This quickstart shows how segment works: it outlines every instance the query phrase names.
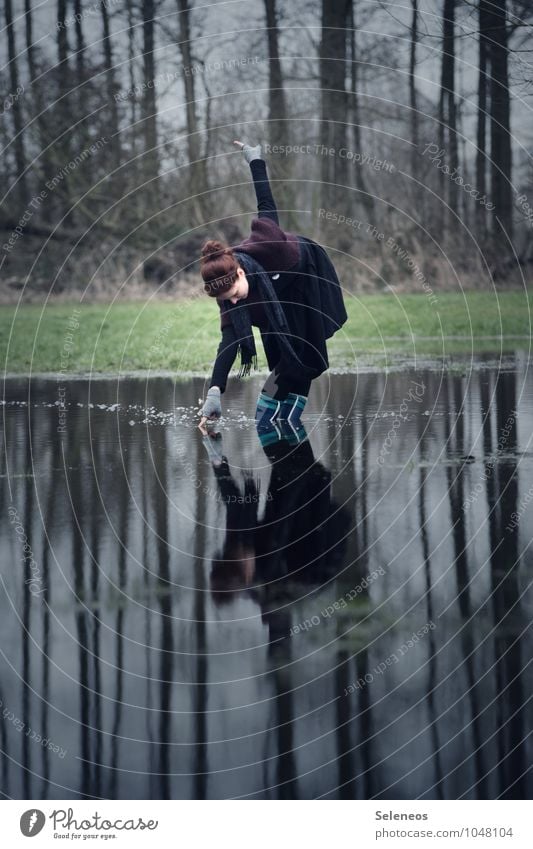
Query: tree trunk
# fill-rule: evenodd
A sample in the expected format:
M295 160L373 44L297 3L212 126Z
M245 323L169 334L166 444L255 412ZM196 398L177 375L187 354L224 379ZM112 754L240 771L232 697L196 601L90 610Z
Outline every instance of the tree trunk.
M75 25L76 41L76 71L78 84L83 84L85 77L85 47L82 24L82 17L83 13L82 8L82 0L74 0ZM105 8L105 3L102 3L102 7Z
M67 0L58 0L57 7L57 29L58 35L57 39L58 55L58 64L61 70L67 62L68 54L67 25L66 21L67 5Z
M106 3L102 2L101 7L103 34L104 61L106 73L105 77L106 81L106 92L109 105L110 127L110 133L111 137L110 146L114 169L120 167L120 144L119 121L117 103L115 99L116 89L114 73L111 38L109 23L109 16Z
M189 0L177 0L179 16L179 44L184 70L183 78L185 91L187 132L187 145L189 164L189 172L188 187L191 203L196 207L198 215L201 221L203 217L202 193L207 189L207 178L205 158L201 158L198 118L196 112L196 102L195 77L192 71L193 61L191 46L191 10Z
M144 87L142 102L144 134L146 179L151 179L159 175L159 158L157 148L157 126L155 85L154 34L154 0L143 0L142 5L143 29Z
M357 30L354 11L354 4L352 3L349 10L350 56L350 88L348 108L349 119L353 129L353 145L354 153L361 153L362 146L358 89L359 82L358 77L357 44L356 34ZM356 187L359 191L358 198L363 206L367 215L368 222L374 224L376 220L374 198L372 194L368 192L362 165L355 163L352 167ZM381 252L381 242L377 242L379 247Z
M347 29L351 4L351 0L339 0L333 4L330 0L322 0L322 30L320 50L321 122L321 148L319 154L321 158L321 170L324 198L328 204L341 195L335 184L342 186L347 184L347 158L339 155L340 150L346 147L346 120L348 101L346 87Z
M128 99L128 112L129 126L127 134L128 145L128 155L127 170L124 177L130 185L137 185L140 165L137 155L140 150L137 123L138 102L136 92L136 77L135 66L136 62L135 51L136 15L131 3L125 0L125 9L127 16L128 34L128 85L130 92ZM131 203L130 214L133 219L143 220L143 212L142 195L136 191L131 197Z
M73 118L72 110L73 106L68 97L70 76L68 57L69 46L67 36L68 26L67 15L68 11L67 0L57 0L57 48L58 62L54 69L57 88L58 98L51 113L51 133L52 137L51 154L52 169L56 171L68 163L71 158L72 143L73 139L71 129ZM61 186L61 193L55 191L52 202L54 206L58 205L63 212L71 206L70 200L71 196L72 175L68 173L64 176Z
M455 15L455 6L456 0L444 0L443 11L443 37L441 79L441 88L439 108L439 133L440 147L446 151L444 155L452 172L458 168L458 153L456 129L455 80L455 42L454 37ZM452 212L457 213L457 183L440 170L441 202L444 203L447 196L449 206ZM446 180L449 188L446 192Z
M416 174L418 162L418 122L417 95L415 82L416 60L416 53L418 38L418 0L412 0L412 15L409 68L409 91L411 115L410 114L412 148L411 155L411 169L412 175Z
M126 2L126 7L128 23L128 67L129 87L132 93L129 99L129 114L132 131L131 134L131 152L134 157L137 146L136 141L136 134L134 128L137 118L137 112L136 108L137 102L135 94L136 79L135 76L135 44L134 15L131 3Z
M491 0L487 10L487 28L490 39L490 113L491 121L490 128L491 150L491 200L495 205L496 231L506 235L504 245L508 250L507 237L512 240L512 190L511 179L512 173L510 119L510 100L508 70L507 23L506 0Z
M287 109L279 52L279 36L277 22L276 0L264 0L266 18L269 65L269 134L273 145L282 144L287 132L286 120L287 116Z
M278 10L275 0L264 0L267 31L267 39L269 63L269 117L267 133L272 145L281 145L286 140L288 127L287 118L287 106L279 50ZM272 168L273 175L280 181L276 194L281 207L288 210L286 218L286 226L290 228L298 226L291 212L295 205L293 186L291 182L291 159L287 157L281 157Z
M39 132L39 144L42 148L39 158L42 172L39 176L45 183L51 172L49 151L47 151L48 141L47 121L43 104L42 81L37 79L38 75L38 70L33 39L33 13L31 0L25 0L25 30L26 52L30 82L32 88L34 109L37 115L37 124Z
M19 82L18 64L13 19L12 0L5 0L5 17L7 38L8 42L9 76L12 101L11 109L15 135L13 143L15 158L17 185L16 193L20 201L23 208L28 200L27 193L27 181L25 173L26 161L23 133L24 128L20 97L22 92Z
M478 18L479 24L479 63L478 96L476 169L476 189L480 199L486 195L486 126L487 92L488 53L487 30L487 0L479 0ZM484 242L486 236L486 208L478 199L476 203L476 222L478 238Z
M35 57L35 49L33 45L33 22L31 0L25 0L25 27L26 49L28 65L28 69L30 77L30 81L32 86L37 75L37 71Z

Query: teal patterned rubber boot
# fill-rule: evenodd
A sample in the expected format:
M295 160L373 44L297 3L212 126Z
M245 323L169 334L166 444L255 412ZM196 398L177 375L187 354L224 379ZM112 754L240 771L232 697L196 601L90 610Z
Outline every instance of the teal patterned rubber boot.
M261 391L258 398L255 417L255 421L257 429L271 429L279 414L281 406L281 402Z
M305 426L300 422L299 424L294 426L285 420L280 420L280 426L282 437L287 441L289 445L293 446L305 441L308 437Z
M275 420L274 422L267 426L257 426L257 432L260 443L263 448L274 443L280 442L283 438L280 426Z
M305 396L294 393L290 393L281 403L281 409L279 413L279 420L288 421L295 429L301 425L300 418L307 401L307 397Z

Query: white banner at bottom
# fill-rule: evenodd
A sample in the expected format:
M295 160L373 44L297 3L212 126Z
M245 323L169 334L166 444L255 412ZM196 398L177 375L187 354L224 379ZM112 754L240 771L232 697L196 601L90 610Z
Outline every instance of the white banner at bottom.
M526 801L363 801L165 801L161 800L89 801L9 801L2 802L2 844L8 847L29 845L28 841L35 839L34 847L59 846L67 842L100 846L105 844L122 848L144 846L230 846L234 849L272 849L273 839L278 846L331 844L341 839L346 846L416 847L491 846L530 848L533 844L533 828Z

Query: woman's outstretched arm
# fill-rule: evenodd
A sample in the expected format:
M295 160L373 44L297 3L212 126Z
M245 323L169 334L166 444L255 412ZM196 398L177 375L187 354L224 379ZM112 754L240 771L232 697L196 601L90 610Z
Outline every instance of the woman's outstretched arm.
M218 348L211 379L210 386L216 386L220 388L221 393L224 393L228 376L236 358L238 350L239 343L232 324L227 324L222 329L222 337Z
M251 161L250 165L257 199L258 218L269 218L279 225L278 215L276 206L269 183L265 161L261 159Z
M222 327L222 337L219 345L206 399L199 412L201 419L198 427L205 433L205 425L208 420L219 418L222 413L220 396L224 393L228 376L237 355L239 343L231 323Z
M261 146L259 145L252 147L236 141L235 144L241 147L251 169L257 201L258 218L269 218L279 225L277 209L272 193L267 172L266 163L261 157Z

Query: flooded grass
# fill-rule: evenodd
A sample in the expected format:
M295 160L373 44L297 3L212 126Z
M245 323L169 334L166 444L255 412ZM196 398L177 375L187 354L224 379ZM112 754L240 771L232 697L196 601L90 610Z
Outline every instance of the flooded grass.
M64 366L67 373L155 371L184 372L206 374L211 368L220 336L218 309L208 298L173 303L164 302L82 306L75 304L27 305L16 310L11 306L0 306L0 354L4 369L7 373L29 373L57 372ZM331 366L353 370L370 355L376 358L376 364L385 365L397 355L416 357L430 354L445 357L461 353L510 350L514 347L529 348L531 335L531 292L440 294L437 304L432 304L425 295L401 295L345 296L349 321L328 343ZM261 345L258 338L259 363L266 368ZM78 327L68 326L75 309ZM67 338L67 355L61 358Z

